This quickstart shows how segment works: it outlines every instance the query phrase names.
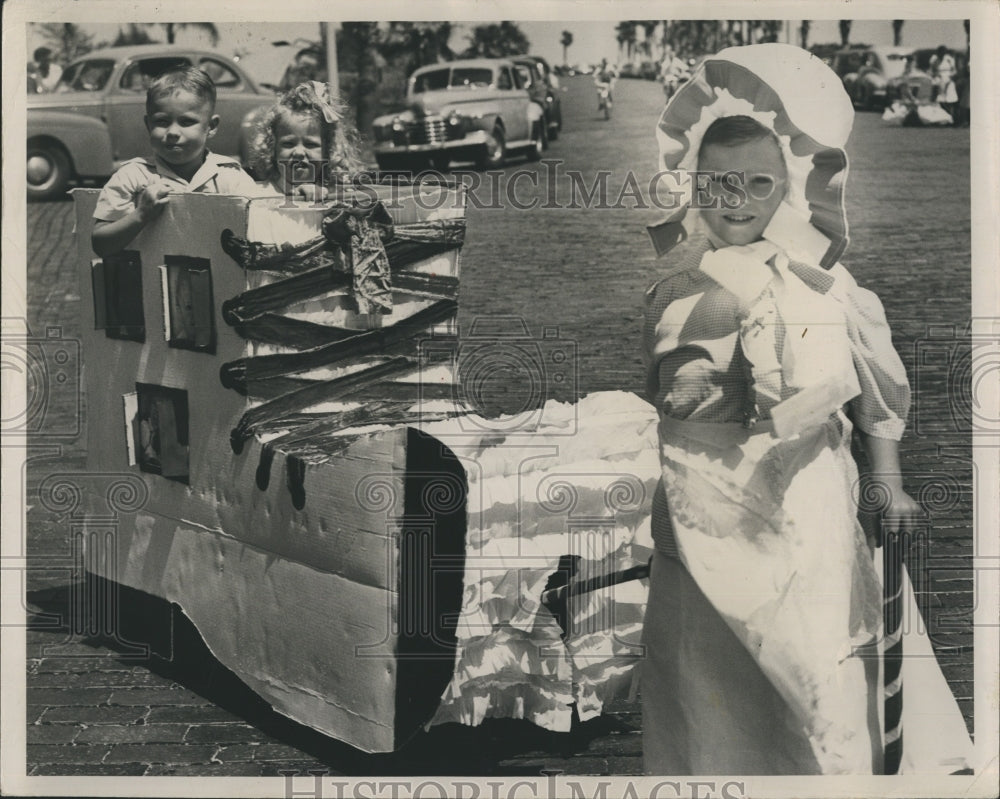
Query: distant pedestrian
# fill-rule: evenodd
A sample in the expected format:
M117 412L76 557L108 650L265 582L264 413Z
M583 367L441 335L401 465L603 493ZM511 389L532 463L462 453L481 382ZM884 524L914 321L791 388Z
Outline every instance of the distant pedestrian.
M614 67L609 64L607 59L603 58L600 64L594 71L594 82L598 92L598 110L610 109L613 104L613 90L617 77L617 73Z
M652 504L653 559L644 629L643 744L646 771L656 774L880 774L881 731L877 720L881 688L877 664L860 653L873 650L881 632L882 592L870 541L857 520L857 472L849 443L857 429L885 498L884 531L911 532L921 508L903 489L898 449L909 405L909 386L879 299L856 282L838 260L848 242L842 179L848 169L844 149L853 121L852 102L829 67L791 44L761 44L723 50L663 113L657 131L664 176L689 174L685 206L652 232L661 252L679 241L684 216L696 217L689 246L647 295L645 349L649 395L658 409L662 478ZM941 679L945 694L920 685L943 708L926 734L942 759L971 749L957 705ZM961 736L945 738L945 722L956 720Z
M62 76L63 69L51 60L53 51L46 47L39 47L33 53L33 70L29 70L29 80L34 75L35 92L40 93L45 93L53 91Z
M955 58L945 46L940 45L930 61L930 72L937 89L936 100L954 117L954 106L959 100L955 80L957 69Z
M667 45L661 64L659 74L663 88L666 102L670 100L677 90L682 80L688 78L688 66L686 62L675 55L673 48Z

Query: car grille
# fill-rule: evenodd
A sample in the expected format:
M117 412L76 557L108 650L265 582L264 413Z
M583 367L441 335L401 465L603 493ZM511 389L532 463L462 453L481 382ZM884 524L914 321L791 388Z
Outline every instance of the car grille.
M448 125L442 117L427 117L422 120L411 122L406 125L401 136L397 133L397 144L440 144L446 141L462 138L462 130Z

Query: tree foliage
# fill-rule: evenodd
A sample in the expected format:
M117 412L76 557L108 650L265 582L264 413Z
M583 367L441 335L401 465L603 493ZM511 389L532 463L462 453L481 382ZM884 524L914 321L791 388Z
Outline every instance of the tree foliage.
M661 36L663 45L670 45L678 55L685 58L715 52L726 47L752 43L778 41L782 32L784 23L780 20L669 20L662 23ZM809 23L804 21L799 33L804 39L808 37Z
M524 33L515 23L508 21L503 21L498 24L479 25L474 28L472 33L468 38L471 45L461 54L465 57L501 57L526 54L530 48L530 42Z
M452 59L454 55L448 44L453 31L453 25L449 22L395 22L389 22L388 29L383 32L376 46L383 57L399 64L407 74L422 66Z
M219 40L219 33L217 28L214 23L207 22L169 23L162 23L167 37L167 42L171 44L175 43L176 34L179 30L189 28L198 30L207 33L213 46L217 45Z
M112 42L112 46L123 46L147 44L160 42L152 37L148 29L144 26L134 23L129 23L123 27L119 27L118 33Z
M79 26L73 23L41 23L35 28L46 44L52 51L52 60L57 63L66 64L94 49L93 35L85 33Z
M574 38L572 32L565 30L563 30L560 39L560 43L563 49L563 62L564 64L568 63L568 48L572 45Z
M337 33L337 54L338 70L355 74L356 78L350 90L344 98L354 110L358 129L364 131L370 127L375 115L374 94L380 80L377 49L382 40L382 33L377 22L343 22Z
M841 44L843 47L847 47L849 43L852 20L839 20L839 30L841 38Z
M616 38L618 43L619 53L619 60L623 57L628 61L632 60L637 40L637 23L634 21L620 21L616 27Z

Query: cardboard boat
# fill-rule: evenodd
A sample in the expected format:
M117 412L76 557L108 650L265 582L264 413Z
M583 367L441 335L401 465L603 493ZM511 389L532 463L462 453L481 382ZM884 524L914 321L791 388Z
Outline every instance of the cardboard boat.
M631 565L648 556L648 501L658 473L653 409L630 395L596 396L576 405L551 402L521 418L483 419L463 401L456 375L458 282L466 203L460 186L366 187L362 194L318 207L226 196L178 195L120 256L95 260L89 242L97 191L74 191L82 306L93 318L82 323L88 435L88 478L81 482L89 519L115 518L114 534L92 521L85 532L87 569L102 577L177 604L194 624L215 656L281 713L367 752L393 751L425 725L453 720L474 725L496 714L526 718L555 729L568 729L574 702L586 719L623 685L637 659L644 586L590 594L570 608L567 635L537 600L564 553L575 553L584 573ZM554 342L501 341L545 362Z

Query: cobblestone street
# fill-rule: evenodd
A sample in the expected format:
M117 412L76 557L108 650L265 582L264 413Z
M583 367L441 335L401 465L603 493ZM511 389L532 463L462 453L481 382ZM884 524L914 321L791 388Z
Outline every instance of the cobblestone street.
M190 623L166 605L98 581L83 581L70 516L41 502L38 487L52 474L85 471L86 418L108 409L88 408L78 392L51 384L42 426L31 439L26 477L28 571L24 578L28 604L27 659L27 773L31 775L131 775L270 776L312 770L348 775L538 775L547 771L593 775L641 774L640 704L621 699L600 718L575 725L571 733L548 732L527 722L490 720L476 729L452 724L430 728L394 754L367 755L286 719L216 662ZM848 188L851 243L843 261L859 282L881 296L916 397L901 451L908 489L927 509L927 530L911 551L911 573L946 677L971 731L973 714L973 476L970 410L970 159L968 129L884 129L875 114L858 113L851 144ZM558 325L561 337L577 342L579 394L616 389L642 392L640 333L643 292L663 266L654 261L643 227L662 216L654 209L567 208L526 212L507 207L470 209L463 261L460 320L463 330L483 316L522 316L534 335L544 325ZM619 81L613 120L596 117L590 78L566 79L564 132L546 154L565 171L611 169L612 199L626 171L648 177L656 164L653 130L663 95L657 82ZM92 316L80 303L71 200L28 205L28 317L25 330L35 339L72 341ZM521 168L542 175L546 165L510 162L500 183ZM121 609L120 625L111 625L93 610ZM567 388L552 387L550 397L568 401Z

